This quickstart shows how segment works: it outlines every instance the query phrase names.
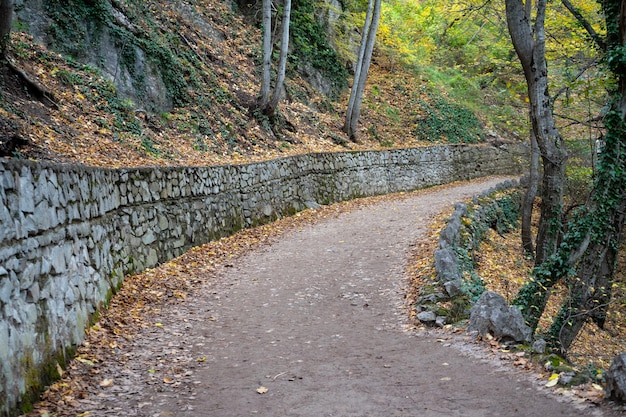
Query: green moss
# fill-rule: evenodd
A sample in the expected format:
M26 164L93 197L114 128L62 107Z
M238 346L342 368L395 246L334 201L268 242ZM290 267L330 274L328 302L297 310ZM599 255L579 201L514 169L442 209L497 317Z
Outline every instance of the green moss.
M9 415L16 415L28 413L33 411L33 406L39 399L40 395L44 388L60 378L58 369L66 367L68 359L73 357L76 351L75 347L71 346L55 351L52 346L49 338L46 334L44 353L45 357L41 364L37 365L34 360L32 352L26 352L24 356L20 359L20 374L24 376L26 391L21 396L16 406L13 410L9 411Z

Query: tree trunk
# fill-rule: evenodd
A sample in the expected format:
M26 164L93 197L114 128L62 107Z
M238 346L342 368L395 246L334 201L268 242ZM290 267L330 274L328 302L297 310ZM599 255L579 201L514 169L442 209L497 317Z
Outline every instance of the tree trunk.
M531 155L528 187L525 194L522 205L521 228L521 238L524 251L526 255L534 255L534 244L532 232L532 217L535 199L538 190L539 174L539 162L540 154L536 137L531 128Z
M555 125L548 87L548 73L545 55L545 35L544 24L546 5L546 0L541 0L537 2L534 26L531 26L531 0L526 0L526 5L519 0L506 0L505 4L508 29L516 52L521 63L527 84L530 107L530 114L532 133L536 139L543 164L543 172L541 202L541 213L536 244L535 266L539 266L551 255L555 253L562 233L562 206L566 153L562 139ZM524 317L534 332L548 297L548 289L556 283L555 277L546 274L542 280L537 279L522 287L514 302L520 306Z
M593 244L587 250L579 265L578 272L570 289L570 294L561 307L559 314L555 319L549 332L551 347L560 349L561 353L566 354L583 326L589 318L593 319L601 329L604 325L611 295L611 291L615 264L617 257L617 243L621 238L619 233L609 233L606 241ZM623 225L623 214L621 219L614 219ZM622 210L626 209L623 204Z
M279 101L285 78L286 67L289 44L290 28L291 0L285 0L282 24L282 35L279 61L277 73L277 78L272 95L272 97L265 112L268 116L273 117L278 106Z
M346 113L346 117L343 130L349 137L352 140L355 135L355 132L351 131L353 110L354 108L358 88L356 86L360 79L360 75L362 70L367 40L371 23L371 18L373 11L373 0L369 0L362 32L362 37L357 60L354 77L353 78L353 83Z
M610 299L615 265L626 217L626 136L626 63L620 59L612 60L607 60L609 68L617 80L617 88L611 92L612 101L610 109L604 119L606 129L605 144L600 154L594 190L591 197L591 206L586 218L589 225L587 234L570 259L575 260L579 259L576 279L573 283L570 295L563 304L559 315L554 322L550 330L550 340L553 346L561 349L563 353L567 352L585 322L590 318L594 320L598 326L603 327ZM608 0L602 2L607 28L607 55L611 56L623 50L626 45L626 3L622 0Z
M271 14L271 0L263 0L262 8L263 10L263 52L262 73L262 77L259 104L259 108L262 110L268 107L270 95L270 88L271 78L270 73L271 67L272 45Z
M355 76L352 87L351 96L353 90L354 94L353 106L347 114L344 129L352 141L355 141L363 94L371 61L378 26L380 18L381 8L381 0L375 0L374 3L371 21L368 31L363 33L362 44L365 42L361 66L358 78ZM367 24L367 19L364 28L364 32Z
M570 283L570 291L550 329L549 340L552 347L560 349L562 353L567 353L583 325L591 317L599 327L603 327L610 300L616 261L626 216L626 105L626 61L607 59L608 66L617 80L617 88L611 92L611 107L604 119L606 129L605 144L599 159L596 179L588 208L584 216L579 216L570 226L558 257L546 263L546 273L555 277L567 275L572 266L576 264L576 275ZM609 57L622 50L626 44L626 3L621 0L607 0L602 2L607 30L607 52Z
M11 29L13 12L13 4L12 0L0 0L0 58L4 58L5 55Z

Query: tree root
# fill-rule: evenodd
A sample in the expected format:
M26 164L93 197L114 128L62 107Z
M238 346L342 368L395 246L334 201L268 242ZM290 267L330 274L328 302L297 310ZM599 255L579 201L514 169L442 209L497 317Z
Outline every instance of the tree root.
M28 90L28 92L40 101L45 102L51 105L58 110L58 105L52 93L36 81L31 78L22 70L13 64L9 58L4 58L8 68L22 80L26 86Z

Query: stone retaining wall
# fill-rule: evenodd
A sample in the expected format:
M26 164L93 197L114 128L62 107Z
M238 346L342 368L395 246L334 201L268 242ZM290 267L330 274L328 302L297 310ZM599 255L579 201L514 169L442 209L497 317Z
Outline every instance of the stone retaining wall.
M403 191L495 174L520 174L527 150L521 145L504 145L500 147L455 145L398 150L304 155L244 165L176 168L107 169L34 163L29 161L0 159L0 415L12 415L54 376L57 362L63 364L66 356L82 339L90 318L120 285L125 275L150 267L179 255L190 248L233 233L242 228L271 221L303 209L314 203L326 204L358 197Z

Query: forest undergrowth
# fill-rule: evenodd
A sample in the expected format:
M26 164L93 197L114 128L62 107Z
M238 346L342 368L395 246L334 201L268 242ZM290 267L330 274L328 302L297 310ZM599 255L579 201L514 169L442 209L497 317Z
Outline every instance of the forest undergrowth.
M564 390L568 389L582 400L597 403L603 399L603 393L601 389L605 374L615 356L623 352L626 345L626 242L623 242L617 266L612 299L604 328L599 328L594 322L587 323L577 337L566 358L545 355L528 355L524 349L516 352L493 338L488 337L480 341L488 355L510 364L512 367L536 374L548 383L555 372L550 365L565 359L564 369L577 373L579 377L571 387L562 387L558 389ZM479 250L473 254L476 260L476 273L484 281L486 289L501 294L509 301L513 299L522 285L532 274L532 260L524 255L520 237L521 230L517 228L507 233L501 234L489 228ZM451 211L439 216L430 224L430 235L417 242L407 269L410 283L407 299L408 304L418 299L423 288L436 281L436 274L433 259L440 233L451 215ZM564 294L563 285L553 288L552 294L539 324L538 335L548 330L560 307ZM443 331L456 333L464 331L467 325L467 319L444 327ZM415 311L410 311L414 323L419 327L424 327L415 318ZM535 229L537 219L534 217Z

